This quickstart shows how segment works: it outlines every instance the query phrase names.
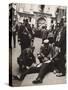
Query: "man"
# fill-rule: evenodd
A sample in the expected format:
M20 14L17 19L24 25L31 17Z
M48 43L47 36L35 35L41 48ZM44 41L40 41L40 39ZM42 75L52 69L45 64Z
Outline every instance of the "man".
M31 47L33 44L34 39L33 41L34 37L32 29L28 21L28 19L26 19L25 22L25 29L28 34L28 38L27 42L30 42Z
M51 56L52 48L50 46L49 40L47 39L45 39L40 49L40 54L39 52L38 57L41 63L42 62L44 61L44 62L48 60L49 60L49 59Z
M21 72L19 72L16 76L14 76L14 78L19 80L23 80L24 79L24 77L27 73L32 72L32 69L30 69L36 63L35 56L33 55L34 48L33 47L27 48L23 50L22 55L20 58L18 58L17 62L18 62L19 65L19 69ZM25 75L23 76L23 75ZM30 70L29 69L30 69Z
M48 26L43 26L42 29L41 34L42 32L42 44L44 40L47 39L48 34L47 27Z
M32 24L32 38L34 42L35 33L36 29L36 27L35 29L34 24Z
M54 41L56 44L56 38L58 33L60 29L60 23L56 23L55 29L54 32Z
M54 32L55 30L54 30L54 23L53 23L53 20L51 20L51 27L50 30L48 31L48 37L47 38L49 38L50 37L51 40L53 39L54 40ZM52 37L52 38L51 37Z
M32 39L32 35L33 35L31 27L29 23L28 24L28 19L26 19L25 22L25 28L29 35L30 39Z
M45 57L45 55L42 53L42 56L43 56L43 61L44 61L44 63L42 65L38 75L37 77L36 80L33 81L34 84L42 83L43 80L45 75L47 75L49 72L52 72L55 69L55 66L56 68L60 68L58 67L58 64L60 62L60 48L57 47L57 46L54 46L52 47L52 44L50 44L50 46L53 49L49 52L50 54L49 53L47 57ZM44 49L44 51L47 51ZM41 58L39 58L40 60ZM46 61L46 62L45 62ZM57 66L57 67L56 66Z
M35 24L32 24L32 28L33 36L35 35L35 31L36 29L34 25Z
M27 27L26 26L26 20L24 18L23 23L22 25L21 23L19 34L19 40L21 47L21 54L22 52L25 48L26 48L30 47L31 43L31 35Z
M66 57L66 23L63 18L61 18L60 25L60 29L58 33L57 34L56 39L56 43L55 43L59 48L60 46L61 51L60 56L60 61L58 65L59 67L59 71L62 73L57 75L58 76L64 76L66 73L66 67L65 66L66 60L65 55Z
M51 22L51 31L54 31L54 23L52 19Z

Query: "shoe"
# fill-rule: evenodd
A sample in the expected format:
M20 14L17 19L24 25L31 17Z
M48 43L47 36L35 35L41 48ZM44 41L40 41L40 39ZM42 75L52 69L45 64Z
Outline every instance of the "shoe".
M56 74L56 70L54 70L53 73Z
M22 81L20 80L22 80L19 75L14 75L14 77L13 75L14 79Z
M53 73L55 74L59 73L59 70L58 69L54 69Z
M65 76L65 74L61 73L57 73L56 77L57 76L58 77Z
M38 84L42 83L42 80L41 79L37 79L31 82L34 84Z

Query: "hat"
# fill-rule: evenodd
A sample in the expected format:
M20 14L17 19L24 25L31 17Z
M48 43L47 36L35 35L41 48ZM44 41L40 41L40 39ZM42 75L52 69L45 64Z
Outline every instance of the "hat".
M45 43L43 44L48 44L49 42L49 40L47 39L43 41Z

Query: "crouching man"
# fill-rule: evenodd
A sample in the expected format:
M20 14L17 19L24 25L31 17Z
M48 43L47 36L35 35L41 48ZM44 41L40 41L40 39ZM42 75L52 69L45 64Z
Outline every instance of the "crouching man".
M30 67L36 63L35 57L33 53L34 49L34 47L32 47L24 49L21 55L17 60L19 67L19 71L17 75L14 75L14 78L17 79L22 80L22 76L24 72L28 70Z
M60 47L54 45L52 50L49 50L50 54L49 53L46 59L45 56L43 53L38 57L41 61L43 60L44 61L42 65L41 64L41 68L37 77L32 83L36 84L41 83L42 83L43 80L45 76L46 75L50 72L51 72L56 68L61 71L63 69L65 71L63 68L62 60L63 61L61 58L61 51ZM43 51L46 51L44 48ZM62 69L61 67L62 65ZM63 75L65 75L64 73ZM49 45L48 44L48 46L49 46ZM47 50L48 50L48 49L47 48ZM44 56L44 57L43 58L43 56ZM49 56L50 56L50 57L49 58ZM41 57L42 57L42 58L41 59ZM47 60L49 61L46 61ZM60 62L61 62L61 63L60 64Z
M40 49L40 53L37 54L38 58L40 62L41 63L47 61L52 57L52 52L53 54L52 50L53 52L53 48L51 47L52 43L50 44L48 39L44 40L44 41Z

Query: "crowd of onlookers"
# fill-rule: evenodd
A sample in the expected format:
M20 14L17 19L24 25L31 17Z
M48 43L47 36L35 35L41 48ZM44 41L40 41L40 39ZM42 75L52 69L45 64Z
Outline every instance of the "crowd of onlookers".
M24 23L13 24L12 31L13 37L15 37L16 32L18 35L18 42L20 45L21 49L21 53L19 57L18 56L17 60L19 67L19 71L18 75L14 75L14 79L15 78L19 80L23 80L26 75L30 73L39 73L36 79L36 80L33 81L34 85L36 83L42 83L44 76L50 72L54 72L56 75L56 76L60 77L61 76L65 76L66 74L66 23L65 18L61 18L61 19L60 23L56 23L56 25L54 29L53 19L51 22L51 29L49 30L47 30L47 26L43 26L41 30L42 46L41 44L40 52L37 53L37 57L39 61L39 64L36 63L36 57L35 57L33 52L34 52L35 47L33 46L34 40L34 39L36 36L36 29L33 24L32 27L30 25L28 21L28 19L24 19L23 22ZM14 46L15 48L15 44L14 42ZM15 39L14 41L16 41Z

